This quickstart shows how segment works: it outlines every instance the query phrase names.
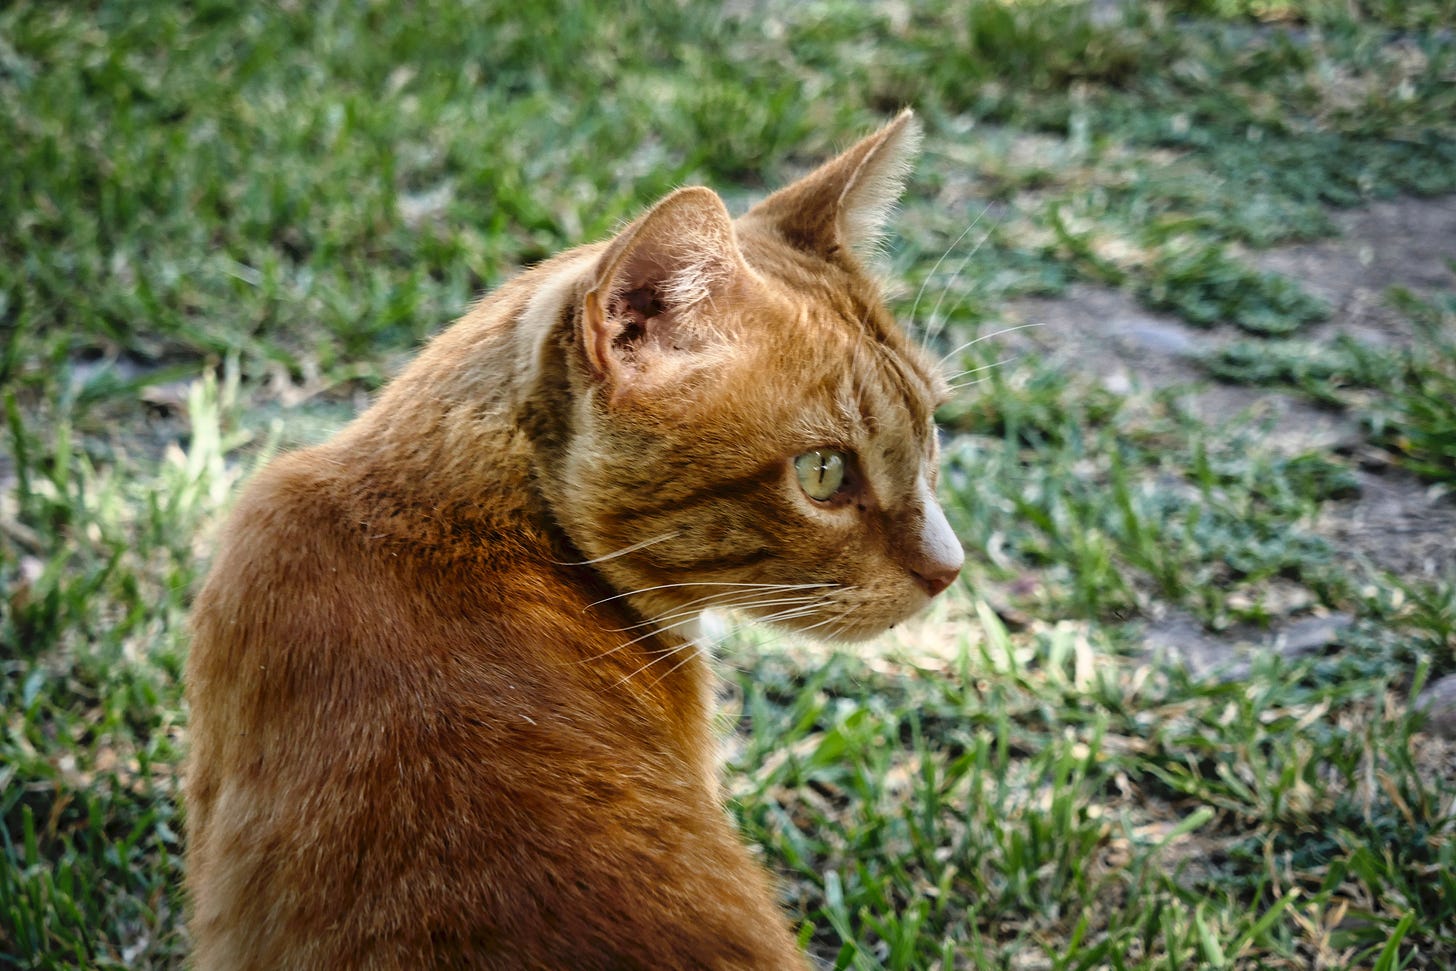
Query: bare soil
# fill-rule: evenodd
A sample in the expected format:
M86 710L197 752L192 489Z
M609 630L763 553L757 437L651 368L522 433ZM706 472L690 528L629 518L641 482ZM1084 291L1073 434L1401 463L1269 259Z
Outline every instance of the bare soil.
M1343 554L1412 580L1456 575L1456 498L1368 455L1357 415L1325 407L1296 392L1215 382L1197 360L1227 341L1248 337L1231 327L1204 329L1144 309L1129 294L1079 283L1058 299L1023 299L1007 307L1008 324L1043 323L1008 336L1006 344L1062 362L1069 371L1096 376L1108 389L1125 395L1177 387L1191 413L1213 427L1263 428L1267 446L1282 452L1334 451L1351 456L1359 488L1353 497L1326 502L1314 527ZM1399 346L1415 340L1409 324L1385 296L1390 287L1403 287L1418 293L1456 288L1456 196L1433 199L1400 198L1334 214L1340 235L1317 242L1246 254L1253 266L1292 277L1331 306L1330 319L1302 331L1298 337L1319 343L1343 334L1370 345ZM1197 672L1237 677L1249 650L1272 649L1295 653L1319 649L1338 639L1340 629L1351 621L1342 615L1292 620L1270 631L1209 632L1180 611L1151 619L1144 636L1148 653L1172 658ZM1456 726L1456 688L1451 689L1452 721Z

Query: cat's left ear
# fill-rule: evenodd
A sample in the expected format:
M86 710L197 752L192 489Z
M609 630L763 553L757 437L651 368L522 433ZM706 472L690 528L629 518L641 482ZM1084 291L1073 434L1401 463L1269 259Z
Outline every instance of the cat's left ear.
M593 372L610 387L610 401L619 402L637 391L665 385L712 358L722 340L706 312L748 270L737 244L733 223L721 199L708 188L692 187L673 192L611 242L597 263L595 277L582 305L582 345Z
M905 109L893 121L808 175L769 196L745 214L742 221L766 223L796 247L828 259L845 247L863 253L873 250L904 187L904 181L919 154L921 127L911 110Z

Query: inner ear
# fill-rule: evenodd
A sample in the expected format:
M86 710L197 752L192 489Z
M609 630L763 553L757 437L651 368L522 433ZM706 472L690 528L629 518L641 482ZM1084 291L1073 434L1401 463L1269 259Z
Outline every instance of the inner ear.
M666 314L666 308L659 288L652 285L644 285L613 297L609 304L609 316L620 324L621 329L611 341L614 347L622 349L645 338L651 327L650 322Z
M632 312L641 316L644 320L661 315L665 311L660 291L656 286L649 285L636 288L627 292L621 296L620 301L628 307Z

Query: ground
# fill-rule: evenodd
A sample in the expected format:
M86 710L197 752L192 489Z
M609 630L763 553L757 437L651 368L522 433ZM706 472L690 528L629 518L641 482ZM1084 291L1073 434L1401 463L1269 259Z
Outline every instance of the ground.
M1328 499L1320 511L1315 532L1329 540L1339 556L1360 559L1415 582L1449 576L1456 567L1456 505L1449 487L1427 483L1391 464L1381 452L1366 449L1358 415L1326 406L1296 392L1212 380L1201 361L1223 346L1247 336L1233 327L1198 328L1175 317L1149 311L1126 293L1090 284L1075 284L1063 297L1014 300L1005 311L1006 326L1039 325L996 339L1012 353L1042 355L1068 371L1094 375L1112 394L1137 395L1160 389L1177 389L1197 419L1212 426L1257 426L1261 444L1290 456L1320 449L1351 456L1356 463L1353 494ZM1422 338L1384 296L1393 286L1428 295L1456 287L1456 197L1393 199L1359 209L1331 213L1338 232L1329 239L1252 253L1255 266L1293 278L1332 308L1328 320L1305 329L1302 338L1314 346L1342 335L1379 348L1405 347ZM1146 634L1147 648L1183 658L1201 671L1216 667L1250 645L1301 653L1335 644L1348 615L1273 623L1267 630L1216 636L1175 610L1152 621Z

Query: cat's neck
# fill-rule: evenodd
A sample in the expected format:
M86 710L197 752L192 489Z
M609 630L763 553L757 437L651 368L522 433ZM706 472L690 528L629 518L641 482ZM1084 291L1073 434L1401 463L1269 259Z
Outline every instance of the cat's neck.
M573 389L566 359L574 344L575 312L599 247L569 252L513 280L476 305L462 321L436 338L369 410L326 446L350 515L368 526L370 533L441 578L464 575L501 577L498 593L530 599L532 589L550 588L575 601L569 622L582 625L589 644L606 632L613 643L589 647L597 656L588 670L605 691L629 685L644 704L649 696L682 737L701 735L689 715L710 708L711 681L706 654L693 645L694 626L680 618L648 635L643 625L652 621L648 606L612 587L570 539L552 512L548 494L582 388ZM473 589L459 592L468 601L495 594ZM693 745L706 751L706 734Z
M555 350L572 326L571 310L596 247L569 252L513 279L479 303L455 326L440 334L359 418L326 447L337 460L339 474L354 499L384 529L397 530L417 544L449 545L453 539L470 544L485 536L512 536L513 545L558 559L575 553L550 516L539 480L556 429L570 420L561 410L568 400L565 371Z

